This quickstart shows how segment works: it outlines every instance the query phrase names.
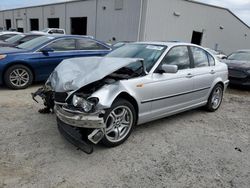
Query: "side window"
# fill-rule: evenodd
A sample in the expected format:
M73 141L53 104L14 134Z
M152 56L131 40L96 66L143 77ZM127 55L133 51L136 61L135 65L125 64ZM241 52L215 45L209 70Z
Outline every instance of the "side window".
M35 36L31 35L29 36L27 36L20 40L19 44L20 42L20 44L26 42L35 38L39 36Z
M215 66L215 61L213 57L209 54L207 53L208 58L209 62L210 67L211 66Z
M162 63L172 65L176 65L178 66L178 70L186 69L190 68L190 62L188 48L185 46L179 46L171 49L170 50L166 56L164 58L162 62Z
M194 66L197 67L205 67L209 66L208 58L207 54L203 49L196 47L190 47L194 58Z
M47 47L51 48L56 51L64 51L75 50L76 48L75 39L63 39L56 41L49 45Z
M56 33L60 34L64 34L63 30L56 30Z
M79 50L107 50L108 48L92 40L88 39L78 39L77 41L77 45Z

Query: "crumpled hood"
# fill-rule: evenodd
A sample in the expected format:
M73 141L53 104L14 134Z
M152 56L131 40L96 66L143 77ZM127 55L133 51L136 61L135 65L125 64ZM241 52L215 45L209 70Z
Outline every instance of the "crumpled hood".
M234 68L239 69L250 69L250 61L244 61L230 60L223 60L223 62L227 64L229 68L233 68L234 70Z
M118 70L123 67L136 62L141 61L141 59L129 58L124 58L102 57L85 57L83 58L78 58L68 59L61 62L55 69L50 76L47 82L51 85L53 90L57 92L64 92L75 91L89 84L102 79L108 75Z

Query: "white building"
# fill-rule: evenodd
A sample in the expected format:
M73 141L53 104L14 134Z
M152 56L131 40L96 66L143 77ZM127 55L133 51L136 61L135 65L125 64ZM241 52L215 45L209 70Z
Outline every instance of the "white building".
M250 48L250 27L247 25L228 9L223 8L187 0L77 0L69 2L22 8L9 10L0 11L0 27L10 28L14 28L24 32L28 32L32 30L41 30L47 27L57 27L64 28L68 34L84 34L91 35L100 40L107 41L134 41L138 40L149 41L170 41L174 40L186 42L191 42L215 49L223 50L226 54L238 49Z

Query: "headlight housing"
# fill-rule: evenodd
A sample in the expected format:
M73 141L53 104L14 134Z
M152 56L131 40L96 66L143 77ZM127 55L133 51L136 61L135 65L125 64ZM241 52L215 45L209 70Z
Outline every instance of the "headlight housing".
M250 73L250 69L246 71L249 75Z
M74 107L79 108L80 108L85 112L90 112L94 110L94 108L99 101L97 98L92 98L87 100L80 96L74 95L72 99L72 103Z
M0 60L6 58L7 56L8 55L2 54L0 54Z

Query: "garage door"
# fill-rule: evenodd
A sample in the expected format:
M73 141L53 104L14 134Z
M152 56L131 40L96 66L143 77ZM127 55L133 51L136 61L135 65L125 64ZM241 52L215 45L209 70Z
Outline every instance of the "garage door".
M16 22L17 27L17 31L22 32L23 32L24 24L22 19L17 19Z

